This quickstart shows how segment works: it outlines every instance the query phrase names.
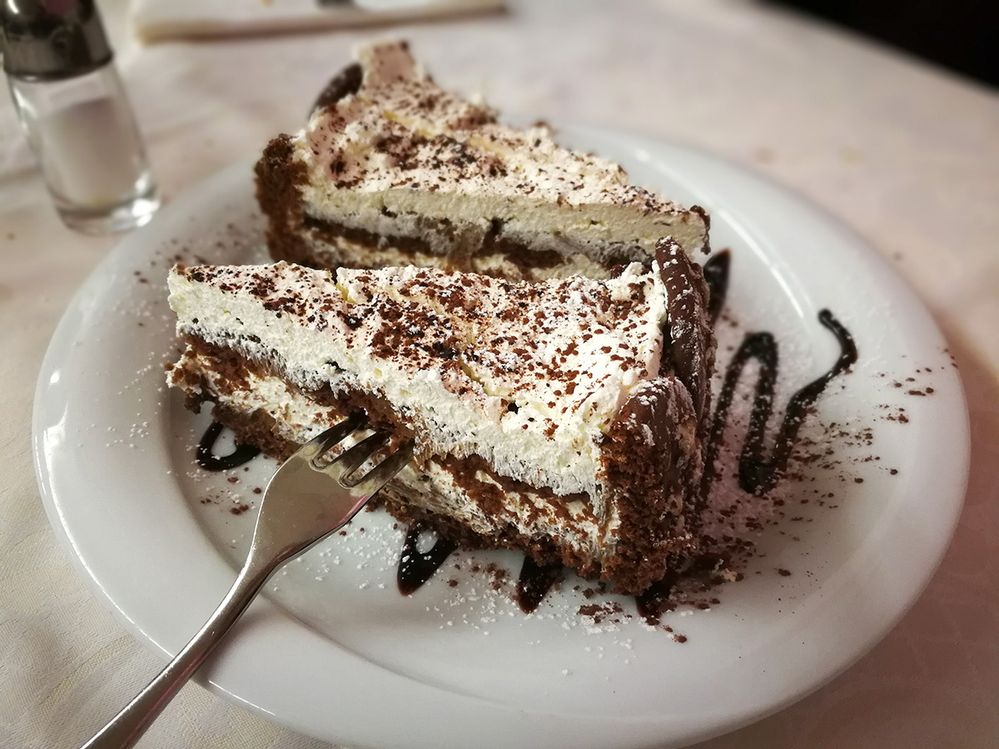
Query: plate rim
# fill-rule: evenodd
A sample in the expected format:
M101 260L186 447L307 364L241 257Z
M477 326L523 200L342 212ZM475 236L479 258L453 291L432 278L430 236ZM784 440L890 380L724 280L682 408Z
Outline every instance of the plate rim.
M96 287L142 230L123 238L95 267L71 298L53 332L40 367L32 410L32 453L39 490L50 525L91 588L108 604L130 632L168 656L172 650L154 639L114 601L89 569L65 524L53 486L44 448L44 400L64 349L61 345L78 326L72 312L80 308L92 287ZM686 744L724 734L781 711L841 675L881 642L920 598L936 572L948 548L963 509L968 483L970 460L970 422L961 374L955 371L961 419L956 428L957 452L962 459L954 466L961 479L941 533L912 594L876 632L868 634L867 641L808 688L774 701L767 708L733 716L687 732L672 739ZM850 227L813 202L749 166L667 138L631 133L625 130L588 126L566 126L557 128L570 142L603 139L617 141L623 150L664 147L683 150L728 169L735 170L799 206L847 236L879 270L893 278L908 307L920 311L933 327L929 330L946 343L946 339L926 305L893 266ZM210 666L196 676L198 681L229 700L302 733L317 735L313 727L240 697L235 689L226 686L230 671L215 679ZM528 717L555 730L564 716L498 704L414 681L427 690L443 693L445 701L466 700L505 714L504 719L515 725ZM606 733L591 725L594 737L617 735L626 726L645 729L630 733L634 739L620 746L663 746L663 737L656 732L663 724L654 720L643 721L628 717L613 722L613 731ZM249 176L249 160L236 162L188 188L161 211L161 215L184 215L185 198L209 189L213 184L228 182L236 171L246 171ZM320 738L369 745L366 741L323 733ZM268 599L257 599L251 611L277 609ZM481 712L470 704L464 705L471 714ZM588 722L605 725L609 722L603 719ZM255 636L275 636L273 630ZM165 220L157 216L151 226ZM310 637L323 638L309 630ZM351 652L349 658L359 658Z

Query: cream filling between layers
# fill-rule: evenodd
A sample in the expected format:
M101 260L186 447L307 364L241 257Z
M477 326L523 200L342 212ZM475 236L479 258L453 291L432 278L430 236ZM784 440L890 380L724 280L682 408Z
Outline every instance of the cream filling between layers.
M433 254L396 248L388 241L382 240L380 246L375 247L340 237L333 243L315 237L308 233L301 238L309 250L309 256L324 267L378 268L411 265L444 269L448 268L450 259L444 254ZM553 266L525 268L513 262L502 252L475 254L468 259L469 271L511 279L540 280L563 278L578 275L594 279L605 279L610 277L609 268L580 253L563 256L562 261Z
M607 552L606 542L614 537L617 527L616 508L608 508L614 517L608 522L598 523L585 517L581 501L567 502L564 506L574 520L568 525L543 503L524 493L504 491L506 503L495 516L486 515L448 471L432 461L424 469L418 470L411 465L403 469L389 485L403 495L407 503L454 519L476 532L488 537L510 522L523 535L534 538L555 537L558 543L600 560ZM281 378L247 373L247 388L234 389L220 382L210 363L188 349L177 365L177 369L195 373L207 383L210 393L199 393L239 413L249 414L259 410L268 414L274 420L277 436L297 444L303 444L340 419L336 409L324 406L289 388ZM167 379L172 385L191 389L186 381L171 372ZM475 479L500 486L490 477L479 471Z

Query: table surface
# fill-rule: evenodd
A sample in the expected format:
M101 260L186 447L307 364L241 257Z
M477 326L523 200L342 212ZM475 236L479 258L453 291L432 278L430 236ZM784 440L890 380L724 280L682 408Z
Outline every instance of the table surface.
M593 2L510 3L510 12L489 17L412 25L385 31L344 31L140 47L129 38L122 2L103 4L161 188L167 200L229 163L257 152L272 134L297 129L313 97L358 41L377 33L406 35L440 82L462 90L479 90L506 114L603 125L675 139L724 155L808 196L865 237L916 288L942 327L961 369L971 410L973 453L969 494L954 543L925 594L893 633L848 672L792 707L743 730L702 744L701 749L745 747L986 747L999 736L999 445L999 99L997 93L809 19L746 2L664 0L603 5ZM76 236L60 225L13 122L10 101L0 101L0 383L0 745L26 747L76 746L162 666L161 657L133 638L91 593L48 527L35 484L29 445L31 403L36 374L52 330L74 290L117 240ZM139 744L146 747L320 747L326 744L296 735L190 685Z

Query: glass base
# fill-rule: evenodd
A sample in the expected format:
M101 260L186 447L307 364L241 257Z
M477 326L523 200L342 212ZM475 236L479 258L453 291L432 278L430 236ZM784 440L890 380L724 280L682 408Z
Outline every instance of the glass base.
M142 226L149 222L161 204L155 189L150 189L146 194L106 209L87 209L57 205L57 210L64 224L71 229L90 235L101 235L122 232Z

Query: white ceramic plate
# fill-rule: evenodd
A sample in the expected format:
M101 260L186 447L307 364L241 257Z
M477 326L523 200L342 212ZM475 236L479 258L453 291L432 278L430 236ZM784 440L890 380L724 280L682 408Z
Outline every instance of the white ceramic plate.
M408 599L395 592L394 575L401 535L382 512L363 515L348 537L335 537L289 568L248 613L219 655L200 673L217 691L302 732L351 745L387 747L499 746L674 747L735 728L789 704L842 671L883 637L919 595L945 550L965 495L969 435L961 385L930 315L892 270L857 237L800 199L729 163L674 144L573 128L562 133L568 141L625 163L636 181L712 211L712 244L734 251L729 307L746 329L772 329L779 337L783 366L777 407L793 388L830 366L839 349L815 317L828 306L855 335L861 360L818 404L820 420L872 426L873 447L845 447L848 468L814 473L818 487L828 484L840 507L813 512L791 532L778 523L756 539L766 556L756 561L744 581L726 586L721 605L707 611L677 611L664 619L690 639L683 645L635 620L592 628L574 612L582 600L570 581L527 618L479 572L446 570ZM216 263L262 259L249 163L228 169L174 201L147 228L125 239L82 286L54 335L39 378L34 415L34 445L39 482L50 519L89 579L133 629L166 653L175 653L212 610L231 582L255 513L231 514L233 502L252 501L273 465L261 458L235 473L238 483L195 469L191 448L208 419L191 415L163 384L162 366L175 352L163 281L172 255L198 255ZM933 397L913 397L891 383L912 375ZM496 552L477 557L517 571L519 556ZM907 425L883 418L906 408ZM878 454L878 462L863 463L863 451Z

